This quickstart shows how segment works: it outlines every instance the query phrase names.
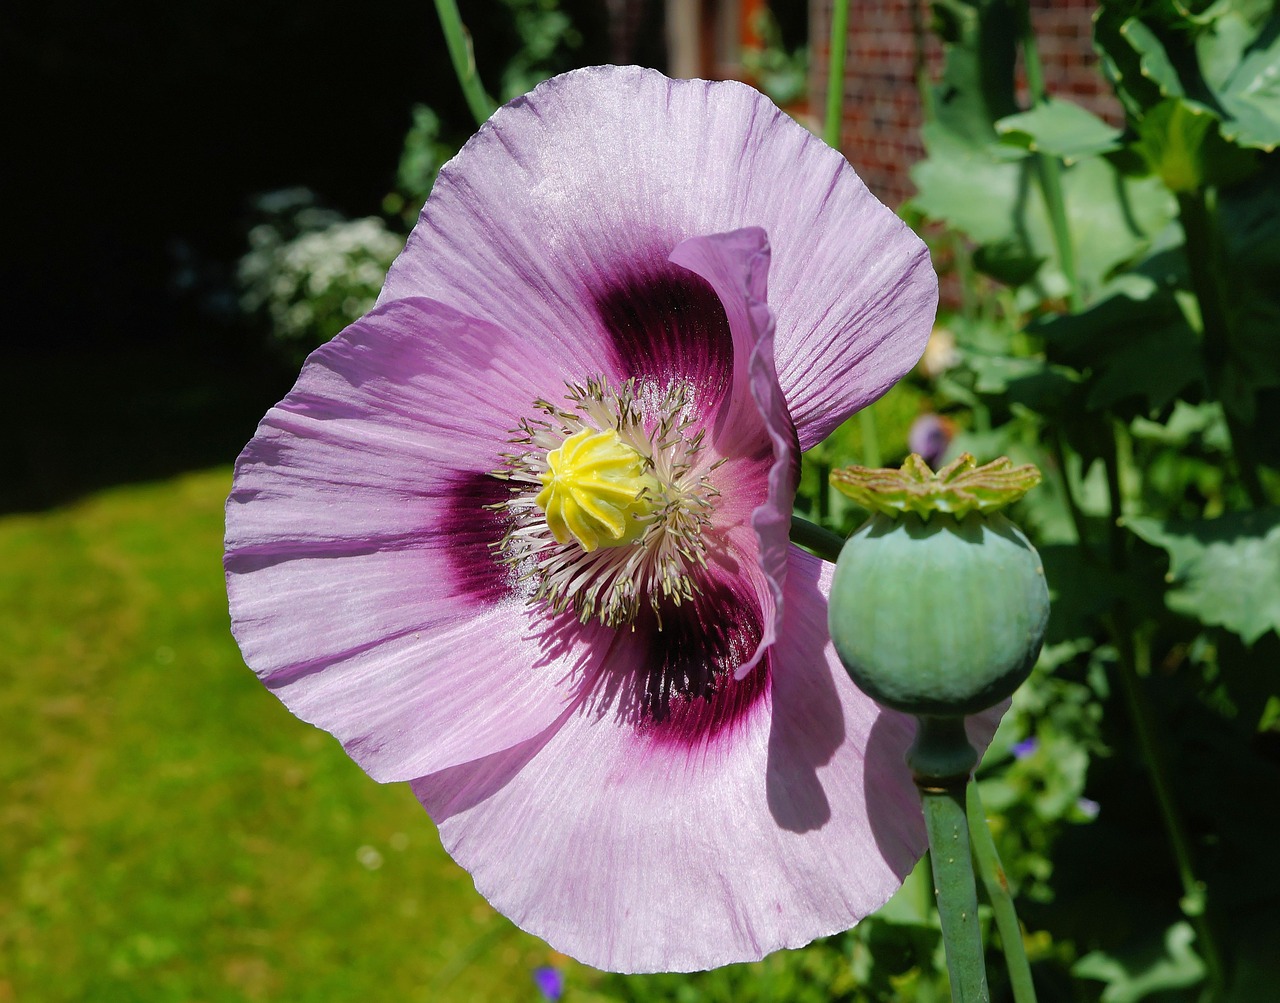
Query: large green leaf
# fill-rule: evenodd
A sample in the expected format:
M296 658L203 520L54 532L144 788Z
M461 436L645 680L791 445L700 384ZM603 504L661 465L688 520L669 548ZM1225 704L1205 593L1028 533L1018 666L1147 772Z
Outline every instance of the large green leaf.
M1196 26L1194 41L1200 72L1207 86L1214 90L1223 89L1235 73L1245 52L1256 41L1272 12L1275 0L1217 0L1199 16L1192 19Z
M1202 358L1198 341L1179 315L1158 327L1134 329L1113 351L1091 385L1086 402L1091 411L1113 408L1130 398L1144 398L1147 414L1160 412L1186 389L1202 381Z
M1043 258L1044 264L1034 275L1047 296L1064 296L1067 283L1056 266L1056 244L1032 160L1024 151L998 143L976 148L935 125L923 130L929 156L910 172L919 192L912 202L921 211L960 230L977 243L1000 248L1003 262L1010 261L1009 248L1019 253L1027 263ZM1096 296L1114 270L1139 256L1173 217L1177 208L1173 197L1156 178L1127 179L1103 158L1088 158L1063 171L1063 187L1070 234L1076 253L1078 281L1087 300ZM1006 275L1023 277L1017 270L1009 269Z
M1064 171L1063 185L1069 226L1076 251L1077 277L1087 300L1095 298L1117 267L1139 257L1176 215L1176 199L1154 178L1131 179L1123 177L1105 158L1090 158ZM1034 216L1035 247L1052 248L1050 225L1042 208L1038 205Z
M1033 330L1045 338L1050 358L1087 372L1089 386L1085 402L1089 410L1103 410L1134 398L1142 414L1162 411L1187 388L1203 384L1202 359L1197 335L1192 331L1171 290L1143 275L1129 274L1110 286L1114 293L1080 314L1063 315L1036 326Z
M1076 103L1051 98L1028 111L1005 117L995 123L995 128L1005 142L1036 152L1060 158L1069 162L1119 149L1121 132Z
M1139 537L1169 553L1170 561L1169 580L1171 587L1165 601L1172 611L1198 619L1206 624L1226 627L1250 645L1269 630L1280 630L1280 508L1271 508L1234 513L1210 520L1164 522L1152 519L1132 519L1126 524Z
M1137 124L1138 139L1134 148L1154 173L1174 192L1193 192L1207 185L1229 185L1241 181L1256 169L1256 153L1231 145L1221 136L1222 123L1218 116L1205 106L1180 98L1171 98L1147 110Z
M1016 215L1017 207L1026 203L1034 183L1025 152L1003 147L993 141L983 147L969 143L938 123L930 123L922 131L928 157L911 168L911 177L918 190L912 204L929 217L946 222L980 244L1000 242L1019 235Z
M1271 4L1261 4L1253 0L1234 0L1214 5L1211 23L1196 37L1196 53L1205 83L1228 118L1221 128L1224 137L1242 146L1272 151L1280 144L1280 15Z

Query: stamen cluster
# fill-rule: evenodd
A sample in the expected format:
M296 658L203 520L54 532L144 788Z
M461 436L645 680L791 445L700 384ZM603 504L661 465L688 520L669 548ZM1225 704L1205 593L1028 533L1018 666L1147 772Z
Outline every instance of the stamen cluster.
M691 386L676 382L663 388L631 379L615 390L601 377L568 386L564 406L540 399L532 403L539 416L522 418L508 441L519 450L503 454L504 466L492 475L510 482L510 498L494 506L510 518L506 533L493 545L500 561L507 566L532 603L544 603L556 613L571 609L583 624L596 617L609 628L632 623L646 602L661 622L662 604L691 601L698 590L694 573L706 565L707 534L718 491L708 477L721 461L707 463L702 455L706 429L690 433L695 423ZM536 500L548 478L548 455L582 430L615 431L623 444L635 450L658 489L645 487L643 530L626 545L587 550L574 537L558 542Z

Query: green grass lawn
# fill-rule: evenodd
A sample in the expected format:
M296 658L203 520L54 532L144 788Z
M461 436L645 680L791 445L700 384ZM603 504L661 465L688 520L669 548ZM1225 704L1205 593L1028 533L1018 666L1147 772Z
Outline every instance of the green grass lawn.
M536 1000L530 970L555 958L543 942L517 931L486 904L440 847L434 827L405 785L379 786L349 761L333 738L291 717L245 668L229 631L221 566L222 510L231 472L223 468L156 484L113 489L61 510L0 521L0 1001L145 1001Z

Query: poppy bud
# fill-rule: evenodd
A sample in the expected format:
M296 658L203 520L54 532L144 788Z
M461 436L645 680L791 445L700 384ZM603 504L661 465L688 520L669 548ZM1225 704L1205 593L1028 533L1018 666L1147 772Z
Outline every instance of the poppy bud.
M1042 646L1049 613L1048 588L1038 553L1017 527L998 511L1041 479L1034 467L1013 468L1007 458L977 469L968 453L934 475L914 453L898 472L852 468L832 473L833 484L874 513L848 540L837 562L829 605L829 628L836 651L856 684L876 700L894 709L919 715L954 716L976 713L1005 699L1028 676Z

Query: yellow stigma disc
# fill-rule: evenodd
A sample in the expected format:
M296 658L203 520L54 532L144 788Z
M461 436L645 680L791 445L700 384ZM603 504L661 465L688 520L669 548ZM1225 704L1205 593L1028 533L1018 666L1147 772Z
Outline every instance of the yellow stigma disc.
M648 517L662 505L663 494L658 480L645 469L645 461L637 450L623 442L617 431L584 428L565 439L560 447L547 454L548 470L539 475L544 486L535 499L537 506L545 513L547 524L558 543L566 544L572 536L588 553L603 547L615 547L634 542L642 535L649 521Z

